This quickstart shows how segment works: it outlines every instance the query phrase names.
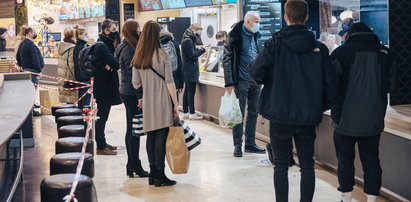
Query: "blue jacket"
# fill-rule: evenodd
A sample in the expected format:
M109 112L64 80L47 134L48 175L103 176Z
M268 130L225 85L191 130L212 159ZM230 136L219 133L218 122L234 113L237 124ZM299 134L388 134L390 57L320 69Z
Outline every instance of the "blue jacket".
M18 65L24 69L25 70L37 73L40 73L42 68L44 67L44 62L43 58L39 49L34 43L34 42L29 39L26 38L20 43L18 51L16 57Z

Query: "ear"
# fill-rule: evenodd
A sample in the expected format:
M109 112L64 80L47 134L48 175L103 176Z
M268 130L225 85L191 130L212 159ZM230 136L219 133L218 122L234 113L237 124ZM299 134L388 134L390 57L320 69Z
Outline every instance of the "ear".
M285 12L284 16L284 20L285 20L287 24L289 24L289 20L287 14Z
M308 13L305 20L306 23L308 21L309 17Z

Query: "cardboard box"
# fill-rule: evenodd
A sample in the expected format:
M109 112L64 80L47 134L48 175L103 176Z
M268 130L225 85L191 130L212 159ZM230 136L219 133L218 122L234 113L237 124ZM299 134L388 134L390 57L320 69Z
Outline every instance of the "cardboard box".
M56 91L40 90L40 105L44 107L50 110L44 110L46 109L41 108L41 113L44 115L51 115L51 111L48 111L51 110L52 106L58 105L60 104L59 99L59 93L60 92Z

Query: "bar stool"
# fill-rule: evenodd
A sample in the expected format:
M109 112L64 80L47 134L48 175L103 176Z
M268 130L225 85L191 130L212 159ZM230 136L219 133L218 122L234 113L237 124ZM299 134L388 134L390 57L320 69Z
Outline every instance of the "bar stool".
M50 202L63 201L63 198L70 193L71 187L75 177L75 174L59 174L44 178L41 183L41 202ZM88 202L97 202L97 194L93 182L91 178L81 174L75 193L76 199L81 202L83 201Z
M78 163L81 157L81 153L79 152L74 152L72 153L64 153L58 154L52 157L50 161L50 175L53 175L67 173L76 173ZM94 176L94 163L93 156L89 153L85 153L84 163L83 164L83 168L81 174L93 178Z
M80 116L84 113L83 112L81 109L75 108L68 108L64 109L59 109L54 112L55 116L55 122L57 123L58 118L62 117L63 116Z
M59 128L66 125L78 125L85 124L84 120L82 116L62 116L57 119L57 128Z
M58 129L58 138L73 137L85 137L85 134L86 130L84 125L65 125L67 126L63 126Z
M84 137L65 137L67 138L62 138L57 140L55 144L55 148L56 154L74 152L81 152L84 140ZM94 142L91 140L89 140L86 147L86 152L91 154L94 155Z
M52 115L55 116L55 111L59 109L73 108L77 108L78 107L74 104L61 104L63 105L58 105L52 106Z

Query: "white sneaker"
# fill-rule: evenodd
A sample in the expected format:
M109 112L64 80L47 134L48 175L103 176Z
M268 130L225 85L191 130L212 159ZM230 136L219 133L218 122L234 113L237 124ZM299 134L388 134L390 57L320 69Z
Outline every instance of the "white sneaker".
M203 119L203 117L197 114L190 114L189 117L190 120L199 120Z
M182 117L182 119L189 119L189 113L184 113Z

